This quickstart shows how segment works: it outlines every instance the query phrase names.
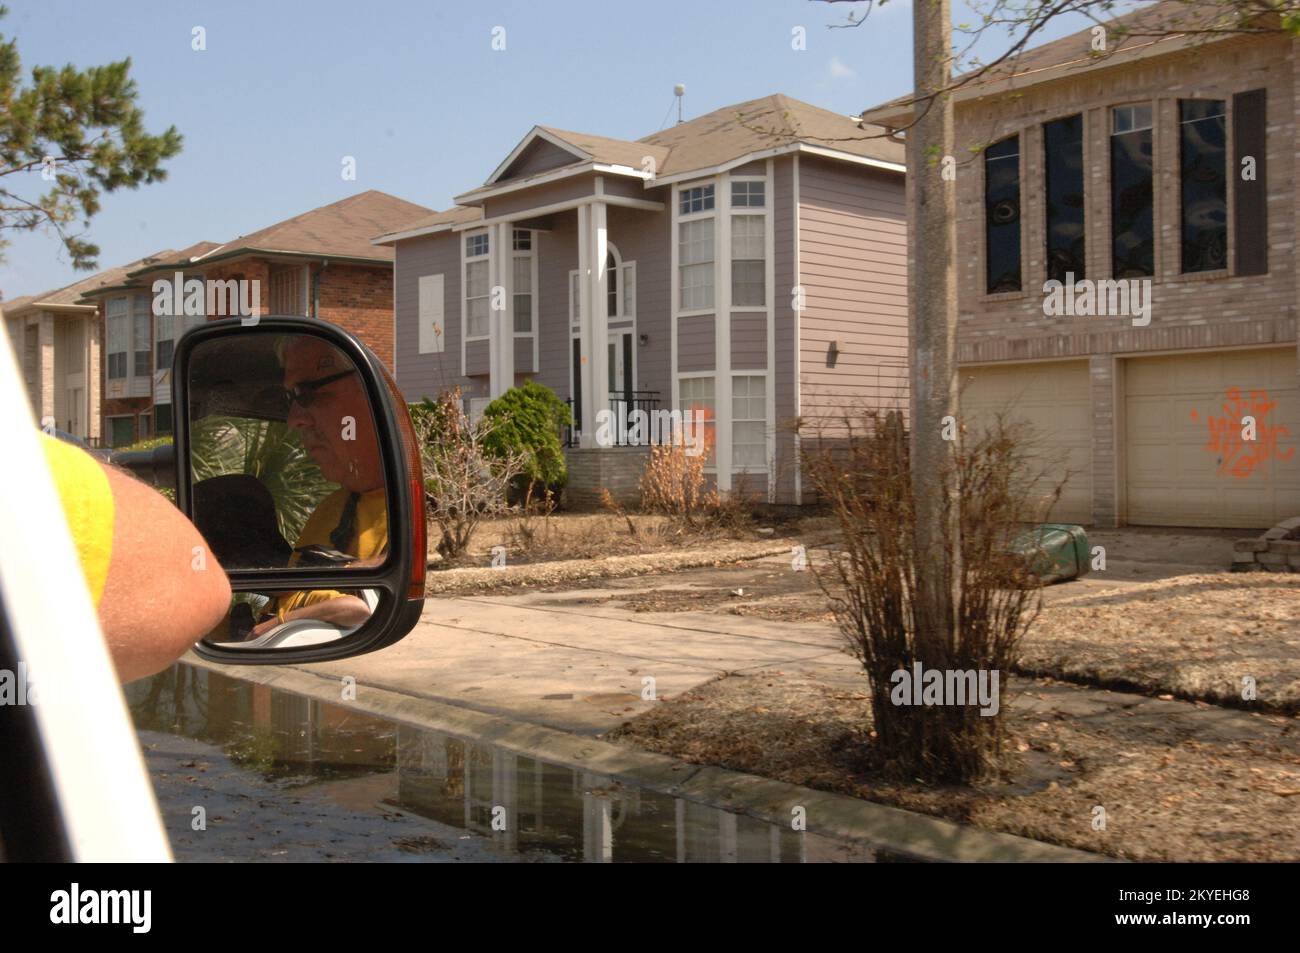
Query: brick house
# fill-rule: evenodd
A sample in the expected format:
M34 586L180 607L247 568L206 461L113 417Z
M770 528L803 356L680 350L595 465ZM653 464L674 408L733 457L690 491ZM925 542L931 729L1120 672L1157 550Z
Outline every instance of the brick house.
M127 273L145 265L156 255L91 275L59 289L0 303L6 326L26 387L35 423L53 420L55 427L97 446L101 441L101 328L95 305L81 301L84 293L104 283L120 283ZM165 250L157 255L174 255L175 251Z
M410 401L462 387L472 414L524 379L537 380L571 403L576 423L569 451L569 499L589 503L601 487L630 496L647 456L647 439L627 426L634 410L701 410L709 415L715 444L707 469L721 490L744 489L776 502L799 502L804 495L791 421L826 414L845 402L885 403L898 400L906 378L906 298L903 149L896 141L866 137L855 119L777 95L727 107L635 141L535 126L477 188L457 196L454 209L412 220L373 239L395 249L396 382Z
M83 300L95 307L105 347L102 413L105 442L117 446L172 430L171 361L175 340L192 324L223 316L219 314L191 315L153 314L153 286L156 281L241 279L257 283L260 314L292 314L318 317L352 331L391 367L393 356L392 312L393 250L369 243L372 235L431 210L373 189L302 214L224 243L203 241L183 250L153 255L131 271L105 279L83 292Z
M1296 139L1300 60L1295 42L1279 35L1157 36L1189 13L1183 3L1159 3L1120 18L1130 35L1109 34L1108 51L1098 58L1091 29L1027 51L1012 68L961 87L954 99L958 155L975 155L957 168L958 247L969 251L958 264L958 348L964 416L972 422L1006 408L1035 428L1038 459L1052 475L1070 474L1056 517L1100 526L1139 525L1263 527L1300 513L1300 389L1297 378ZM907 125L911 108L897 102L865 111L864 118L898 129ZM1146 289L1149 311L1142 315L1123 294ZM1060 308L1072 286L1078 307Z

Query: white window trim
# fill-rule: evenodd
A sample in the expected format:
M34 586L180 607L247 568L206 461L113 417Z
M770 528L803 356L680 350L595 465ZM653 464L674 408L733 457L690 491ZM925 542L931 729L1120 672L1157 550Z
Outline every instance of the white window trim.
M762 229L764 241L764 255L763 259L765 276L772 264L773 253L769 231L770 217L766 203L763 207L752 207L748 206L730 209L729 226L738 216L758 218L762 220ZM767 314L769 310L770 300L762 305L738 305L732 304L730 309L732 313L752 313ZM762 181L766 183L766 178L762 176L747 176L736 179L740 181ZM732 256L732 248L727 248L729 267L736 260ZM771 295L765 281L765 297ZM741 259L739 260L752 261L756 259ZM765 203L767 197L765 187Z
M772 470L772 444L773 432L768 408L771 400L773 383L771 375L766 370L752 371L741 369L731 372L729 384L732 394L732 418L731 422L733 433L736 422L753 423L763 423L763 458L764 462L762 466L746 465L737 465L735 461L735 446L733 437L731 468L734 474L763 474L770 477ZM764 383L763 410L764 418L746 418L739 422L735 416L734 391L735 379L739 377L762 379Z
M488 300L490 309L491 297L491 244L490 229L478 229L460 234L461 272L462 336L462 374L465 374L465 365L464 344L472 342L490 340L491 321L489 316L489 333L481 335L470 335L468 324L469 301L468 288L468 266L472 263L484 262L489 264L489 283ZM489 235L489 251L485 254L471 256L467 255L467 248L470 237L478 234Z
M716 312L718 304L718 273L720 220L718 214L723 201L721 184L726 181L724 176L714 179L694 181L674 186L672 199L673 221L673 304L676 317L711 315ZM680 260L680 225L706 219L714 219L714 303L713 307L685 309L681 307ZM709 210L687 213L680 213L680 192L710 185L714 185L714 207Z
M518 258L527 258L530 262L530 332L513 331L514 338L524 338L533 337L537 334L539 317L539 300L538 289L539 271L537 249L537 231L528 229L512 229L512 243L511 262ZM513 231L528 231L530 235L530 249L526 251L513 250ZM513 303L513 295L518 291L512 287L511 317L512 327L514 318ZM534 368L537 368L536 355L534 355Z
M680 382L687 379L710 378L714 380L714 417L713 421L715 438L714 455L714 464L709 464L707 460L703 472L716 475L720 472L716 462L720 457L718 446L719 420L717 408L718 398L718 376L716 371L676 372L673 382L673 391L674 399L669 411L679 409L680 399Z

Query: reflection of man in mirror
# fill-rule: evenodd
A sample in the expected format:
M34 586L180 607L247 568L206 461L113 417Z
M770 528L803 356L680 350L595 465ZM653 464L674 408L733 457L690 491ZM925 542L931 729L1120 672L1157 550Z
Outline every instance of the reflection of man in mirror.
M373 561L386 555L388 534L384 471L368 396L351 360L326 340L305 334L288 337L278 351L282 359L284 386L289 403L287 423L299 433L305 448L327 479L340 485L340 489L322 499L304 526L288 564L298 566L320 551L348 554L352 561ZM370 616L370 607L359 597L330 589L281 594L274 605L275 616L253 628L254 637L283 622L300 619L324 621L347 628L361 624Z

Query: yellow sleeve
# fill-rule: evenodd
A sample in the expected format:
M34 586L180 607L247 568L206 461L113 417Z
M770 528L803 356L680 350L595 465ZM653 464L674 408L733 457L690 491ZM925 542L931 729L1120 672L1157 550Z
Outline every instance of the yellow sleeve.
M105 587L111 558L115 511L112 491L102 467L88 454L76 447L42 433L40 437L49 469L54 480L68 526L78 552L86 584L97 606Z

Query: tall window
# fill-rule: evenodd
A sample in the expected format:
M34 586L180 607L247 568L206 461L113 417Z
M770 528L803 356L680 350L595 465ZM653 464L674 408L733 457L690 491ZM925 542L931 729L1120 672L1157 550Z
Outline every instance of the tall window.
M155 368L159 370L169 369L173 363L174 345L174 317L165 314L156 316L155 323Z
M531 231L522 229L513 229L512 287L514 318L514 332L519 333L531 333L533 329L533 240Z
M1186 273L1227 268L1226 137L1226 117L1225 102L1221 100L1180 100L1181 270Z
M765 215L761 212L733 212L731 219L731 279L732 305L739 307L762 307L766 305L766 280ZM765 181L740 180L731 182L733 209L763 209L765 205Z
M762 469L767 466L766 425L766 376L733 376L732 409L732 466L736 469Z
M712 376L705 377L683 377L679 379L678 391L679 397L678 408L682 413L683 423L690 428L684 435L684 439L699 439L694 412L702 412L705 423L705 433L703 438L706 442L708 463L713 463L716 438L715 381ZM688 422L687 413L692 414Z
M151 372L151 298L146 295L135 295L132 300L133 348L133 375L137 377L148 377Z
M106 306L107 338L107 376L110 380L127 378L127 354L129 350L130 329L129 324L129 299L122 297L108 299Z
M465 257L466 338L488 337L489 333L490 284L489 264L489 234L485 232L466 236Z
M986 258L987 293L1021 291L1020 192L1019 137L1013 136L986 148L985 153Z
M1047 278L1065 282L1067 274L1073 274L1075 281L1085 278L1085 219L1082 115L1075 115L1043 124L1046 206L1046 246Z
M679 223L679 252L680 306L681 310L694 310L711 308L714 304L714 221L711 217Z
M1153 155L1152 107L1148 103L1114 107L1112 111L1111 160L1112 277L1124 279L1154 275L1153 187L1152 183Z

